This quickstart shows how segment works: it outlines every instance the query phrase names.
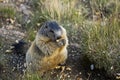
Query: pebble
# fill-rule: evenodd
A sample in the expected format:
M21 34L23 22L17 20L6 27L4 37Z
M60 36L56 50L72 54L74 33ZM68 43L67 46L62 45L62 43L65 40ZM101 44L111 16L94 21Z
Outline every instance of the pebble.
M91 64L90 67L91 70L94 70L94 64Z

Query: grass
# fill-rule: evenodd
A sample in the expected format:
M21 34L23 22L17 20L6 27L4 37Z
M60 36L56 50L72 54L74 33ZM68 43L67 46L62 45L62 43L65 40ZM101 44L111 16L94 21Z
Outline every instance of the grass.
M70 0L35 0L33 5L34 9L33 8L34 14L32 18L31 17L31 22L28 24L26 25L36 30L40 27L36 25L47 20L54 20L58 21L61 25L65 27L68 33L68 37L70 35L77 37L80 37L79 42L81 42L80 46L82 46L81 48L83 55L88 56L85 58L87 58L92 62L94 63L95 67L99 69L104 68L108 73L113 74L114 74L120 71L120 60L119 62L120 56L120 50L119 52L120 46L120 10L120 4L119 0L94 0L86 1ZM28 39L32 38L31 40L33 40L33 38L35 35L29 35L29 37ZM34 4L35 4L38 4L35 7ZM81 35L76 35L76 34L80 34ZM29 32L32 34L31 31Z
M103 26L99 25L92 25L89 29L87 33L85 30L86 34L86 38L84 34L84 37L83 41L82 41L84 46L83 46L85 55L87 55L87 56L91 61L95 63L95 67L98 68L105 68L105 70L109 72L116 71L116 72L120 70L119 68L120 64L120 62L118 61L120 53L119 51L120 47L120 30L119 32L120 27L119 27L118 23L115 23L115 25L110 25L112 26L108 25ZM111 24L113 24L112 22Z
M14 5L4 4L0 3L0 28L2 24L6 22L6 19L14 19L16 15L16 11L14 7L12 6Z
M36 74L28 75L28 74L25 76L25 80L43 80L39 77L40 76Z
M104 68L108 73L109 74L113 74L119 72L120 70L119 65L120 67L120 61L118 61L120 54L120 50L119 52L120 46L120 27L118 15L119 11L118 13L118 7L120 7L118 4L120 4L120 3L115 2L116 7L114 11L112 12L111 16L108 17L108 16L104 18L97 20L99 21L92 22L92 24L91 25L87 25L83 26L84 29L82 30L84 34L82 35L83 37L82 41L83 47L82 46L83 50L83 53L88 57L90 61L94 63L95 67L100 69ZM105 24L102 24L103 20ZM106 22L105 20L106 18Z
M0 7L0 17L5 18L14 18L15 16L15 9L11 7L7 6L9 7L6 6L4 7Z

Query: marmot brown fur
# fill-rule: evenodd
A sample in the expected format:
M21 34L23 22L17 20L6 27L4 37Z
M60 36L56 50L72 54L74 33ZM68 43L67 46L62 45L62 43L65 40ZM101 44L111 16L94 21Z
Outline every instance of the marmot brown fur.
M58 23L54 21L48 21L44 23L41 26L40 30L38 31L35 39L28 50L26 56L27 71L31 73L39 73L41 74L46 71L54 68L59 64L65 62L65 61L67 58L67 52L68 40L67 36L66 31L62 26L58 25Z

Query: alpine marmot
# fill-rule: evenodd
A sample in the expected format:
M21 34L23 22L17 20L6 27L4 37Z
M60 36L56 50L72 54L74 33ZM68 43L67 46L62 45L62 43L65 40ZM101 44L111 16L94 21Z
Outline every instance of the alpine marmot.
M47 21L40 26L40 30L37 32L35 40L33 42L28 50L26 54L26 58L27 70L29 73L39 73L41 74L46 71L54 68L59 64L65 62L65 61L67 58L67 52L68 40L66 32L66 30L56 22L54 21Z

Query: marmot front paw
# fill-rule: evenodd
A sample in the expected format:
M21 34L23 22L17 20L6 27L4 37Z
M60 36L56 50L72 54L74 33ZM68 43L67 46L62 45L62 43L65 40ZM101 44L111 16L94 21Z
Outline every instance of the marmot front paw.
M66 40L64 39L59 39L61 40L56 40L56 41L59 47L60 46L64 46L66 44Z

